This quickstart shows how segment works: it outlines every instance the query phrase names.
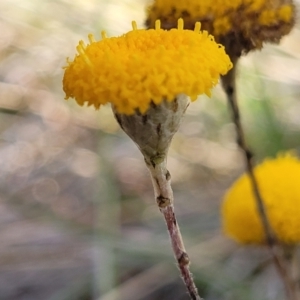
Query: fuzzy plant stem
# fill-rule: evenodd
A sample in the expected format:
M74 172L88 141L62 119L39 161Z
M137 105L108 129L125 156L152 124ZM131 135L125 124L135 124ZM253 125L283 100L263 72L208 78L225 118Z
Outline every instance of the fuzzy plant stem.
M171 177L169 172L166 166L166 159L156 164L153 161L150 163L145 160L148 168L150 172L153 184L156 202L165 219L171 242L174 254L183 279L191 299L194 300L201 300L198 291L194 282L193 277L189 269L189 265L190 261L185 249L181 234L176 218L174 210L173 201L173 192L171 186Z
M171 177L166 165L168 150L173 137L178 130L182 118L189 104L189 99L183 94L179 94L171 101L163 101L157 105L152 101L149 108L143 115L138 111L131 115L120 114L113 106L113 110L117 121L126 134L134 141L143 155L146 164L150 172L154 189L156 201L160 210L164 216L171 241L174 254L184 282L192 300L201 300L194 282L192 275L189 270L189 258L186 252L178 225L176 220L173 203L173 192L171 186Z
M249 149L246 143L243 128L241 122L236 90L236 67L238 59L232 59L233 67L226 75L222 77L222 85L227 97L230 109L231 109L234 123L236 128L237 136L237 142L241 150L243 151L245 160L246 168L256 203L257 209L262 222L262 225L264 230L269 251L279 274L284 284L287 295L290 300L298 300L296 293L295 286L288 273L286 263L280 252L280 245L270 225L263 200L256 177L254 173L253 158L253 154Z

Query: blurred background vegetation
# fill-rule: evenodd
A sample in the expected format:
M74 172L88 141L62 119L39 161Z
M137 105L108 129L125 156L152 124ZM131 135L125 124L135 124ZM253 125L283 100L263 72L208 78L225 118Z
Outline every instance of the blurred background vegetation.
M133 143L118 127L108 106L98 110L78 107L73 100L65 101L61 83L66 56L73 57L79 39L87 40L88 33L94 33L97 37L104 28L109 36L121 34L131 29L131 20L136 20L139 26L144 26L146 0L43 0L1 0L0 5L0 248L0 300L145 300L166 299L183 300L188 298L174 261L164 221L154 202L151 182L141 155ZM190 106L172 145L168 162L175 194L175 205L185 242L192 261L191 268L202 296L207 300L263 300L284 298L281 284L265 249L257 247L241 247L222 235L220 205L225 191L244 170L243 159L235 143L235 130L220 86L214 89L213 98L202 97ZM238 87L243 121L248 141L256 155L257 162L282 150L300 148L300 32L297 24L291 34L283 39L280 46L267 46L260 52L255 52L240 60Z

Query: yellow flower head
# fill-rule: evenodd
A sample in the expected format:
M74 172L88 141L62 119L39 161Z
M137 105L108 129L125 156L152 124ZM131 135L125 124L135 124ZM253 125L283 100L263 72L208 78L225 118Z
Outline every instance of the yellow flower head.
M177 94L186 94L194 101L197 96L204 93L209 94L212 87L217 84L220 74L224 75L233 66L223 47L215 42L213 37L205 31L201 32L199 22L195 26L195 31L183 30L183 21L181 18L178 22L178 28L167 31L160 28L160 21L156 22L155 29L145 30L136 28L135 22L133 22L133 30L119 37L108 38L102 32L102 40L96 42L93 36L89 34L89 44L85 45L82 40L77 47L78 52L73 61L68 61L63 80L63 87L67 99L72 96L80 106L87 102L88 105L93 105L98 109L102 104L111 103L119 113L132 114L137 110L143 113L147 111L151 102L158 104L165 100L172 101Z
M257 178L269 221L272 228L279 241L288 244L300 243L300 160L295 156L290 153L284 155L280 155L275 159L267 159L260 165L256 167L254 171ZM250 182L246 174L237 180L229 190L225 196L222 208L223 227L225 233L237 241L243 244L251 243L254 244L261 244L265 242L265 236L260 217L258 213Z
M242 52L247 52L253 49L260 49L263 42L269 42L278 43L281 37L289 33L294 24L295 18L295 9L292 0L208 0L204 1L194 0L180 0L176 1L170 0L155 0L152 5L148 7L148 17L146 23L150 29L152 28L156 19L161 19L162 27L168 29L173 28L176 20L181 16L184 20L187 28L191 27L196 21L200 21L203 28L215 37L217 41L225 45L227 51L234 52L234 55L240 56Z

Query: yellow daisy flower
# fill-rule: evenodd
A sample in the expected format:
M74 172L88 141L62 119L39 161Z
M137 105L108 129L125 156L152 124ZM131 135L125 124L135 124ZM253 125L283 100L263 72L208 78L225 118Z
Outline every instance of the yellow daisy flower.
M177 28L167 31L160 28L160 21L156 22L155 29L146 30L137 28L133 21L133 30L119 37L107 38L103 31L101 40L96 41L93 35L89 35L89 44L85 45L82 40L77 47L78 52L73 61L68 60L63 79L63 87L67 100L70 96L75 99L79 105L87 104L92 105L97 109L103 104L110 103L118 113L132 114L138 111L145 114L151 103L158 104L165 100L171 101L179 94L189 95L193 101L199 95L205 93L209 95L212 87L217 84L220 74L224 75L232 66L229 58L225 52L224 47L216 43L213 37L205 31L201 32L199 23L196 24L194 31L183 29L183 19L179 19Z
M156 19L160 19L162 23L162 27L168 29L173 28L177 19L181 16L184 20L187 28L191 28L196 21L200 21L203 28L215 37L217 41L225 45L226 50L231 54L236 56L240 56L242 52L247 52L253 49L261 49L263 42L278 43L281 37L289 33L293 26L295 21L295 8L292 0L209 0L205 1L193 0L181 0L177 1L169 0L156 0L147 8L148 17L146 23L149 28L153 27Z
M254 171L257 178L268 218L271 226L276 236L280 242L287 244L294 244L300 242L300 160L290 152L273 159L267 159L262 164L257 166ZM251 243L254 244L260 244L265 243L265 236L260 217L256 208L256 204L250 184L248 176L245 174L234 183L225 196L222 208L223 227L225 233L237 241L243 244Z

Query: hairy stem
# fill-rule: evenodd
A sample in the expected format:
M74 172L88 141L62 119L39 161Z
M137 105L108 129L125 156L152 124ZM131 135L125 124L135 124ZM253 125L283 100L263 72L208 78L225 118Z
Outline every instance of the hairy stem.
M226 94L231 111L237 134L237 142L241 150L243 151L245 160L246 168L256 203L257 208L265 234L267 245L273 261L284 284L287 295L290 300L297 300L295 286L292 281L287 270L286 262L282 256L280 246L272 229L269 222L262 196L261 195L258 183L254 173L253 158L253 154L249 149L246 143L243 128L241 122L236 90L236 67L238 59L232 59L234 67L226 75L222 77L222 85Z
M171 177L169 172L166 167L166 160L156 163L152 161L150 162L145 158L146 163L151 175L152 180L157 204L160 210L164 216L167 227L171 241L173 252L175 257L183 279L189 294L192 300L201 300L199 295L191 273L189 269L189 265L190 261L185 249L184 245L178 224L176 218L174 210L173 201L173 192L171 186Z

